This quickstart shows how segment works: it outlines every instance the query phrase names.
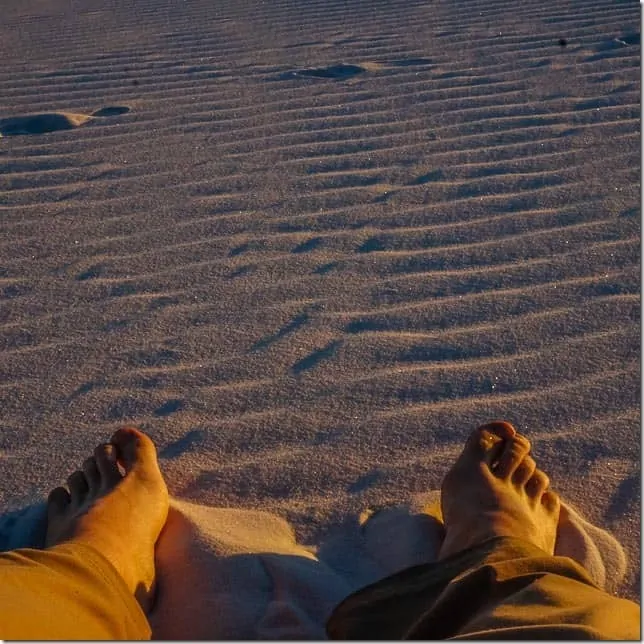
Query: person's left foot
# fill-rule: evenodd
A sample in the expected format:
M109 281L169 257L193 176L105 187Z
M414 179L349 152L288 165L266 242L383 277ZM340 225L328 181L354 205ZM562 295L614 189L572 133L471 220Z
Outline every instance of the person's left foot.
M154 444L146 435L134 428L124 428L115 433L108 444L99 445L92 456L84 462L82 471L76 471L67 480L69 491L62 487L55 488L49 496L46 548L65 542L84 543L93 547L111 562L145 612L151 608L155 576L154 546L167 518L169 499L166 486L158 466Z

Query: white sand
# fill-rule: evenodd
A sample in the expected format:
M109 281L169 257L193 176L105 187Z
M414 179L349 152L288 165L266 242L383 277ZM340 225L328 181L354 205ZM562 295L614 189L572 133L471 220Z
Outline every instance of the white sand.
M235 0L4 0L0 12L0 225L0 511L38 502L120 424L135 423L155 438L172 495L225 508L267 509L290 521L305 544L368 508L404 502L415 493L436 489L471 428L494 417L507 418L532 439L536 458L561 493L595 523L611 531L626 548L631 563L622 595L639 596L640 432L639 6L633 2L373 1L266 2ZM328 78L302 73L325 68Z

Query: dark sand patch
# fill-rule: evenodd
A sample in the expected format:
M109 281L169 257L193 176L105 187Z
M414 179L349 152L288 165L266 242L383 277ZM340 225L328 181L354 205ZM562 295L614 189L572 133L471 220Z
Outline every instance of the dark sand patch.
M339 80L345 80L353 77L366 71L363 67L356 65L343 63L326 67L295 70L282 74L280 78L284 80L300 77Z
M88 122L92 117L82 114L66 113L62 112L60 113L47 113L5 118L0 120L0 132L1 136L34 135L54 132L74 129Z

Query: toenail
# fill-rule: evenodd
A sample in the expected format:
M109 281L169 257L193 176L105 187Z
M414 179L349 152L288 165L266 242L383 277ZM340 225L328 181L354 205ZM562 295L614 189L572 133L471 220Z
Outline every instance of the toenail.
M513 438L517 433L517 432L513 425L506 421L496 420L484 424L479 428L483 430L488 430L497 437L507 440Z
M478 432L479 440L480 445L485 449L489 449L503 442L504 439L497 434L487 429L483 428L479 428Z
M482 430L480 434L481 443L482 443L484 447L488 448L492 446L493 440L493 436L490 432L486 430Z
M113 463L117 460L116 451L114 445L109 443L105 443L98 446L95 450L95 457L104 458Z

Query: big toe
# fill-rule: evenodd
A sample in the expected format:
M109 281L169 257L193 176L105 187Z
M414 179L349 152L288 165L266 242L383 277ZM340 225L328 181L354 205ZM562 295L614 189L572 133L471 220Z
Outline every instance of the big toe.
M470 436L459 460L464 464L470 465L475 462L485 462L490 466L500 455L506 442L511 439L516 435L516 431L512 425L505 421L495 421L485 424L477 428Z
M110 441L116 448L118 461L124 469L126 474L133 473L144 478L156 479L162 477L158 466L156 449L151 439L138 429L131 427L125 427L120 429L111 437Z
M66 489L62 487L57 487L50 492L47 502L47 512L49 520L55 519L65 513L71 502L70 495Z
M71 498L69 493L64 487L58 487L50 492L47 502L47 525L45 539L46 548L58 542L63 534L67 512L71 504Z

